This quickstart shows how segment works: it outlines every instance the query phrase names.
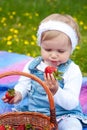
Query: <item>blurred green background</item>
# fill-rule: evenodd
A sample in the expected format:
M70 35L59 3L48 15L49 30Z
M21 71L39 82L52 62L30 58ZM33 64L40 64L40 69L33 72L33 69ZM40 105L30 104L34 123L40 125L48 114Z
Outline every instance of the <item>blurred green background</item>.
M79 25L81 34L81 41L79 46L77 46L77 47L73 54L71 58L79 65L84 76L87 72L87 0L0 0L0 50L4 51L20 53L20 54L24 54L30 56L36 57L36 56L40 55L40 49L37 45L36 40L37 39L36 35L38 26L41 20L45 18L47 16L52 13L56 13L69 14L73 16Z

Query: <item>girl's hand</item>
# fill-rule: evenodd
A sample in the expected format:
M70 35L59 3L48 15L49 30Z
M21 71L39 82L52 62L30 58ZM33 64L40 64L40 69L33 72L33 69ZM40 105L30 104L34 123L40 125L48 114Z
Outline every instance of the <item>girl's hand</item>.
M21 93L17 91L15 91L15 93L14 97L13 97L9 100L6 96L5 94L2 98L2 99L4 102L5 103L14 104L15 103L19 103L17 102L21 101L22 97Z
M49 88L53 95L57 92L58 88L58 81L54 78L53 74L48 74L50 73L45 74L44 72L44 78L45 82Z

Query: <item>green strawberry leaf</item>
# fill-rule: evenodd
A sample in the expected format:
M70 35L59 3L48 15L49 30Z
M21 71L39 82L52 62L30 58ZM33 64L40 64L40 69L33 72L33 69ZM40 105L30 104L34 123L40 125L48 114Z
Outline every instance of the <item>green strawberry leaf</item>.
M62 74L64 73L57 71L55 72L53 72L53 74L55 78L55 79L60 80L62 79Z

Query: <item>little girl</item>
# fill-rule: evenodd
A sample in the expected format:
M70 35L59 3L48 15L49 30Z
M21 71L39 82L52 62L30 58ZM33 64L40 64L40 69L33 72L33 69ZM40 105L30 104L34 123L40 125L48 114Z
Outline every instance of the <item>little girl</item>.
M82 80L82 75L79 66L74 63L70 58L70 57L74 50L77 44L79 43L80 37L78 26L71 16L67 15L56 14L52 14L44 19L40 24L37 34L38 44L41 48L41 56L38 57L34 59L25 66L23 71L29 73L31 73L37 76L47 84L49 88L53 95L54 100L56 109L56 118L58 122L58 130L82 130L83 126L83 123L87 125L87 121L82 112L79 100L79 96L81 88ZM27 94L29 99L28 106L28 111L33 111L43 113L48 115L50 114L49 109L49 105L48 100L46 94L44 90L39 84L32 80L28 78L21 76L18 83L15 87L15 96L12 100L8 101L4 95L3 100L4 102L13 103L17 103L23 99ZM47 77L44 73L44 71L47 66L52 66L57 67L58 71L62 72L62 79L60 80L56 80L53 75L54 74L48 74Z

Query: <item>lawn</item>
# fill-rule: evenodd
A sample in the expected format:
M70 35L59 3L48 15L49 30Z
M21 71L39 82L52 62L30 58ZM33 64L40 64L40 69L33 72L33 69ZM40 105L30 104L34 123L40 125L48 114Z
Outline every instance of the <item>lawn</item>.
M83 75L86 74L87 70L86 63L87 65L87 0L71 0L46 0L0 0L0 50L4 50L10 52L15 52L17 53L24 54L35 57L39 55L40 55L40 49L37 45L37 40L36 35L38 26L41 20L48 15L52 13L56 13L69 14L73 16L79 25L81 34L81 41L79 46L77 46L77 47L73 54L71 58L80 66L81 70L83 73Z

